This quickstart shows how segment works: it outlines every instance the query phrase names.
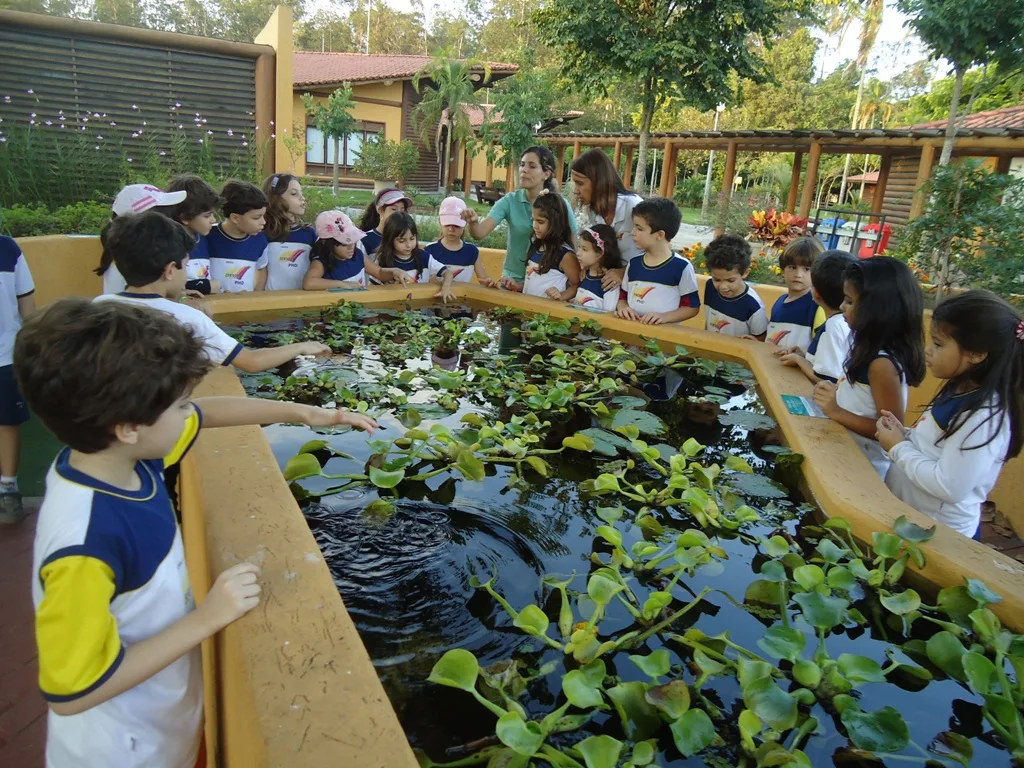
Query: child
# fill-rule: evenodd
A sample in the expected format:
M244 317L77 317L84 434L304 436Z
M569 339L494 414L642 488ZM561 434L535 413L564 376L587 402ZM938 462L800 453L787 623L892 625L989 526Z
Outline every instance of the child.
M247 349L234 340L201 311L174 300L180 296L187 279L187 263L194 240L184 227L157 213L151 212L117 221L111 230L108 246L129 287L124 293L102 296L97 299L139 304L160 310L173 316L203 342L208 357L213 364L225 365L232 364L245 372L255 372L278 367L299 355L329 354L328 346L315 342L306 342L277 347Z
M736 234L724 234L710 242L705 251L706 262L711 278L706 282L704 295L706 331L763 341L768 324L764 304L760 297L745 281L751 266L751 248L746 240Z
M498 281L490 279L479 259L479 249L476 245L464 242L463 237L466 222L461 213L467 209L466 203L458 197L448 197L442 201L439 212L439 220L442 236L439 240L426 246L424 250L428 258L426 277L432 282L440 282L449 287L454 282L471 282L474 273L482 285L493 288L498 286Z
M837 385L823 381L814 386L814 400L828 417L845 426L883 479L889 466L889 459L875 437L877 420L883 411L893 414L900 422L904 419L909 385L918 386L924 375L923 332L922 328L923 298L920 288L905 264L891 257L876 257L848 265L844 275L844 297L842 308L853 335L853 341L844 363L844 372Z
M533 236L529 248L530 255L527 261L523 294L569 302L574 296L580 279L580 269L572 245L572 233L564 201L559 194L543 192L534 200L532 208Z
M616 312L618 317L647 324L680 323L697 315L701 306L695 273L689 261L671 250L671 240L677 234L681 221L680 211L673 201L665 198L653 197L637 204L633 210L633 239L637 248L645 253L628 261L622 288L625 295L620 298Z
M125 282L113 263L113 259L105 251L108 230L113 222L119 218L155 209L173 218L175 207L186 199L186 191L165 192L149 184L133 184L122 188L113 201L111 219L101 232L100 237L101 244L104 248L99 265L93 272L103 278L103 294L114 294L124 290Z
M185 226L195 239L195 246L189 255L186 288L207 295L220 292L220 282L210 279L210 261L207 237L216 222L215 211L223 202L217 192L198 175L183 174L173 177L168 184L168 192L182 191L186 193L185 199L173 208L172 218Z
M849 348L850 329L840 308L843 300L844 272L855 260L851 253L832 249L817 257L811 269L812 296L827 318L815 331L806 353L802 353L799 347L776 350L775 354L784 365L796 367L814 384L825 380L836 384L843 371L843 364Z
M927 366L936 377L946 381L914 428L906 431L897 417L885 411L877 422L878 440L892 461L885 484L904 502L969 537L978 538L981 506L996 483L1004 462L1020 454L1024 437L1024 321L1013 307L989 291L973 290L941 302L933 311L931 339L925 353Z
M825 250L819 238L803 237L795 240L785 248L779 259L787 287L787 295L775 301L767 328L766 341L789 349L798 348L806 353L811 342L814 328L820 325L819 318L824 322L821 312L811 293L812 285L812 268L816 258Z
M266 290L301 290L310 263L310 251L317 237L314 227L301 225L300 218L305 212L306 205L298 177L288 174L274 174L264 182L264 193L268 201L264 233L269 240Z
M220 193L223 200L222 211L225 218L219 226L212 229L208 237L212 278L220 282L223 291L232 292L264 290L267 278L268 252L268 239L263 233L267 201L263 192L250 183L238 181L227 181Z
M367 258L358 244L365 234L355 226L346 214L338 210L320 212L314 225L318 238L311 251L311 263L302 283L305 290L327 290L333 288L366 288L366 274L371 274L379 280L403 282L407 280L404 272L382 268Z
M199 428L297 422L320 428L345 423L372 433L377 423L361 415L266 399L221 397L190 399L192 390L209 368L202 342L167 314L116 301L94 302L78 298L61 300L27 319L15 343L15 371L33 411L66 447L51 465L35 534L32 580L40 687L49 704L46 764L90 768L136 765L176 768L195 765L202 745L203 697L199 645L259 604L259 567L243 562L221 573L198 609L191 593L180 532L163 477L164 470L178 463L194 442Z
M418 282L427 265L427 256L418 246L418 232L415 220L410 214L398 211L389 216L383 226L382 237L376 256L376 263L382 270L383 278L370 273L371 280L378 283L387 282Z
M623 268L622 258L615 230L610 225L598 223L580 231L576 256L582 271L582 278L572 303L585 309L606 312L614 312L617 306L620 292L618 288L607 291L603 288L602 279L607 271Z
M363 240L362 244L367 256L374 258L382 242L382 230L388 218L395 212L408 212L413 204L413 200L397 189L386 189L381 192L367 205L360 222L360 229L367 233Z
M16 523L25 517L17 476L20 453L20 426L29 419L29 413L16 382L12 360L15 337L25 318L35 310L34 283L27 263L15 239L0 235L0 326L0 525Z

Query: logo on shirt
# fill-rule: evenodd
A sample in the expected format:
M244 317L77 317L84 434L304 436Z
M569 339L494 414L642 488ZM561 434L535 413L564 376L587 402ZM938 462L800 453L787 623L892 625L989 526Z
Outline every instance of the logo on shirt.
M579 300L578 304L582 306L594 300L592 296L586 296L588 297L583 297Z
M249 270L250 266L246 265L244 266L228 268L225 273L225 278L232 280L241 281Z
M460 274L464 271L464 268L460 268L453 271L453 279L458 278Z
M205 264L197 267L195 271L196 275L196 279L208 279L210 274L210 270L209 265Z
M291 264L295 264L300 257L306 252L306 249L298 249L293 251L283 252L279 256L279 261Z
M712 328L716 331L720 332L726 328L730 325L730 321L722 319L724 320L718 320L711 323Z
M533 262L528 262L526 270L526 275L528 276L537 273L539 268L537 264Z
M781 330L766 339L771 343L776 345L780 345L783 338L791 332L788 330Z
M643 287L637 287L633 292L633 298L641 302L650 292L654 290L655 286L645 286Z

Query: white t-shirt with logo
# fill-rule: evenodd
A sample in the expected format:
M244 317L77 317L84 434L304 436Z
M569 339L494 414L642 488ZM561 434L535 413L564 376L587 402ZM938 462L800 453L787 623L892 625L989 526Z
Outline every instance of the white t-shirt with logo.
M215 226L208 235L207 240L210 253L211 277L221 283L221 291L226 292L254 291L256 271L267 268L269 259L267 251L269 244L265 234L249 235L237 239L224 232L221 227Z
M566 289L568 282L566 274L560 268L561 260L558 265L541 274L540 269L542 256L540 252L534 252L527 261L523 294L544 298L548 298L547 291L551 288L555 288L560 292ZM562 258L574 252L568 244L563 244L562 249Z
M669 259L653 267L645 263L646 255L630 260L627 265L622 287L626 293L629 307L640 314L673 312L683 306L700 308L700 300L694 268L688 260L673 252Z
M310 263L310 250L317 239L315 231L311 226L294 226L284 242L270 242L267 251L267 275L266 290L300 290Z
M34 283L24 255L14 239L6 236L0 236L0 287L4 295L0 299L0 366L12 366L13 352L15 338L22 324L22 320L18 307L18 299L34 293Z

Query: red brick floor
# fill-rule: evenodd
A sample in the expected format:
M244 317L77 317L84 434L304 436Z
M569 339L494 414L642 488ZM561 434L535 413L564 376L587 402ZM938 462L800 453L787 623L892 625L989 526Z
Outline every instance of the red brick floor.
M36 650L33 629L33 615L30 584L32 561L32 547L36 518L34 508L29 516L16 526L0 526L0 766L15 768L43 768L47 708L38 691Z

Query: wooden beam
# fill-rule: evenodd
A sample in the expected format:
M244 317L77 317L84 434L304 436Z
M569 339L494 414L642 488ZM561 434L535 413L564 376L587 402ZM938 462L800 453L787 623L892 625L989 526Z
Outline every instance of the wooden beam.
M614 152L613 163L615 167L617 172L619 172L621 160L622 148L622 141L616 139L614 146Z
M493 187L493 179L494 165L493 161L489 159L487 164L485 178L485 187Z
M738 147L738 142L731 141L728 146L721 193L721 201L719 222L716 227L716 237L724 233L724 221L731 197L735 174L736 159Z
M565 144L556 145L556 180L559 185L561 185L565 178Z
M808 165L803 185L798 217L803 218L809 217L811 206L813 202L817 182L819 162L822 151L821 142L813 141L810 146L810 151L808 159Z
M623 175L622 176L624 186L628 188L630 186L634 154L634 146L629 146L627 150L627 157Z
M468 146L464 149L463 168L463 190L466 201L469 199L472 180L472 167L473 155Z
M924 212L926 201L926 196L923 189L930 177L935 157L935 145L931 144L922 147L922 151L919 163L917 177L915 183L913 200L909 214L908 221L918 217Z
M882 210L884 201L884 197L888 182L892 164L892 153L884 153L882 157L878 180L875 187L872 203L872 214L880 214Z
M795 212L798 195L804 153L799 151L794 154L793 168L791 175L791 181L788 196L786 211L791 214Z
M676 149L673 144L668 144L664 151L662 161L661 178L659 188L659 195L666 198L671 197L672 190L674 189L674 181L672 174Z

